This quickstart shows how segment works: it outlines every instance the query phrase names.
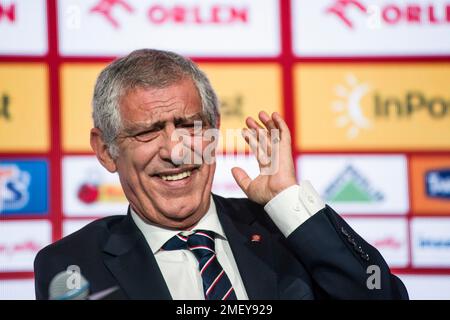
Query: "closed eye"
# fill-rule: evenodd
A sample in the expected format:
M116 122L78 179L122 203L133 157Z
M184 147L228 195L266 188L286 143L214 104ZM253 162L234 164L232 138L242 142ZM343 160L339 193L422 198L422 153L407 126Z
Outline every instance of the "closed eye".
M151 140L155 138L158 134L158 132L162 129L158 128L153 128L148 130L142 131L133 135L133 136L136 140L146 142Z
M194 127L194 123L183 123L185 124L181 124L180 127L185 128L192 128Z

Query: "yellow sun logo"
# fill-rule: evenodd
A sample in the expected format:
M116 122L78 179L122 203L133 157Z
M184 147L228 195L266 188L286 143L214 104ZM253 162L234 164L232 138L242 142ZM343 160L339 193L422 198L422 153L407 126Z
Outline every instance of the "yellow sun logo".
M340 114L336 120L336 126L340 128L348 127L347 132L347 137L350 139L355 139L360 133L361 129L367 129L371 128L371 123L364 115L362 111L361 102L362 99L369 90L369 85L364 83L359 83L358 79L352 74L346 75L346 85L339 84L334 87L335 93L341 100L335 100L332 104L332 110L335 112Z

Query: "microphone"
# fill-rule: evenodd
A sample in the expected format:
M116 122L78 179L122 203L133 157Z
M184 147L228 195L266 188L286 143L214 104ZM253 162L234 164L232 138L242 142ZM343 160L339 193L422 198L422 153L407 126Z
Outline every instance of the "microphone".
M90 285L86 278L81 275L78 268L74 266L70 266L67 270L59 273L51 280L49 287L49 300L109 300L122 299L122 296L120 295L119 286L113 286L90 295Z
M79 273L74 273L66 271L62 271L55 276L50 283L49 288L49 300L87 300L89 295L89 282Z

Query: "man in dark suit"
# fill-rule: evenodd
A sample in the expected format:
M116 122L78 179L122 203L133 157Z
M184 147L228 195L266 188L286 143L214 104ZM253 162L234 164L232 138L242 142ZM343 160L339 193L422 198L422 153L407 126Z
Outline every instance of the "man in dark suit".
M380 253L357 235L337 213L323 202L308 181L296 181L289 128L279 114L258 113L261 124L251 117L247 118L243 136L255 153L262 174L252 180L240 167L232 168L232 175L249 199L226 199L210 193L215 169L214 153L217 137L210 139L220 123L217 98L207 78L190 60L173 53L155 50L138 50L114 62L102 71L95 86L93 102L94 127L91 131L91 145L102 165L110 172L117 172L130 205L128 215L103 218L43 249L37 256L35 262L36 295L38 299L48 299L49 284L55 275L72 265L77 266L90 285L90 292L96 293L115 288L115 298L130 299L314 299L323 298L346 299L407 299L407 292L401 281L391 273Z

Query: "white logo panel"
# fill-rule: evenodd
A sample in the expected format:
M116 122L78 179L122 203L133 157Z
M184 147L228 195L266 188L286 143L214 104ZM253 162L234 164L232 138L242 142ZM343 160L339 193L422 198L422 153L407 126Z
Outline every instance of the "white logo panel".
M411 300L450 300L450 275L435 275L413 274L409 275L398 275L406 287L408 292L409 298Z
M15 280L0 280L0 300L35 300L35 290L34 279L20 279Z
M47 221L0 221L0 272L15 272L24 271L29 272L33 271L33 265L34 259L39 250L51 243L52 237L51 224Z
M412 252L413 265L416 267L450 267L450 218L416 218L412 220L411 226Z
M63 159L63 210L66 216L102 216L127 213L128 202L124 194L117 174L112 174L102 167L95 156L70 156Z
M408 0L380 0L376 1L364 0L292 0L292 9L293 43L295 54L299 56L397 56L450 55L450 41L441 40L450 38L450 2L446 0L416 1Z
M0 55L45 55L48 49L47 30L47 22L46 1L42 0L2 0L0 3L0 32L1 36L0 45Z
M341 214L363 214L367 213L392 214L405 214L408 210L408 188L406 158L400 155L305 155L298 158L297 162L298 176L299 180L310 180L318 192L326 202Z
M276 56L280 52L278 0L229 0L225 2L214 0L148 1L136 0L90 0L84 1L58 0L60 35L60 54L88 56L104 55L109 56L124 55L135 49L142 48L152 48L169 50L192 56Z

